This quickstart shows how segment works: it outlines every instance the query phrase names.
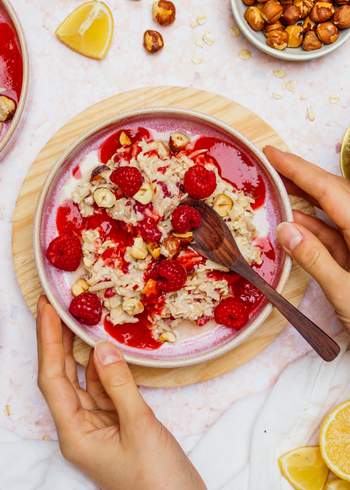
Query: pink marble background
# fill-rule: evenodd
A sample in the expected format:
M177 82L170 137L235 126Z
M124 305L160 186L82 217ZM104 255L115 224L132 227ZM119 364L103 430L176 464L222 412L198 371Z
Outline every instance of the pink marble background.
M349 123L350 94L347 89L350 74L349 43L327 58L305 64L284 63L270 58L257 51L238 35L233 23L229 0L177 0L178 18L174 25L163 30L166 46L158 56L147 56L142 47L142 36L145 29L153 27L150 11L152 0L107 0L115 16L116 28L113 44L106 60L99 62L83 58L67 49L56 40L53 33L59 22L75 7L80 4L80 0L35 0L11 0L23 24L29 47L31 62L30 94L26 114L14 145L0 165L0 262L2 266L0 286L0 425L29 438L55 438L55 432L50 415L36 386L36 354L34 321L24 303L15 278L11 255L11 221L17 193L33 159L51 135L70 118L95 102L118 92L147 85L184 85L212 91L233 99L255 111L275 128L294 151L328 169L338 173L339 143ZM213 381L180 389L142 390L145 397L162 421L180 438L200 435L229 407L237 400L272 385L283 368L292 360L303 354L309 348L295 332L288 328L273 345L255 359L239 369ZM317 285L311 282L302 309L324 329L336 332L340 327ZM206 23L193 29L190 24L199 16L206 16ZM214 40L214 44L203 42L203 36Z

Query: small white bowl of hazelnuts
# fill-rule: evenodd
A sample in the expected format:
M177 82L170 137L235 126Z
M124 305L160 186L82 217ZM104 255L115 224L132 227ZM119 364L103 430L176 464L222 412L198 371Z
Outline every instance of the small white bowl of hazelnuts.
M235 20L238 26L247 39L258 48L271 56L289 61L305 61L321 57L332 52L343 44L350 36L350 0L231 0Z

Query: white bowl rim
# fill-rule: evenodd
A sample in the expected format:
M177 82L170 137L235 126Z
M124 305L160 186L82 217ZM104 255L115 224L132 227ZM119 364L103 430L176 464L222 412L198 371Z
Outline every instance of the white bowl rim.
M40 245L40 233L43 209L46 197L56 174L72 153L97 133L110 126L119 123L124 120L151 115L175 115L199 120L218 128L237 139L253 153L271 178L281 200L281 208L285 221L293 221L291 204L285 187L279 175L259 149L237 130L211 116L200 112L187 109L168 107L153 107L145 109L121 112L121 113L98 124L74 141L58 159L51 169L44 184L35 213L33 232L33 243L35 263L42 286L50 302L57 311L63 322L79 337L93 348L96 344L87 333L85 328L79 325L61 306L52 293L46 273L46 267ZM208 352L185 358L174 360L157 360L140 358L136 355L125 354L125 358L128 363L146 367L165 368L172 368L190 366L211 360L221 356L236 347L259 328L272 311L272 305L267 303L248 327L230 341ZM276 288L281 293L286 284L291 270L291 258L285 254L278 284Z
M287 61L296 61L300 62L313 60L314 59L318 59L331 53L342 46L350 37L350 29L339 31L343 34L336 42L322 47L321 49L313 51L301 51L297 48L293 49L295 51L295 55L289 51L282 51L272 48L262 41L258 39L241 14L238 8L238 2L242 2L242 0L231 0L233 15L236 22L239 28L246 38L257 48L270 56Z
M23 28L14 9L8 0L0 0L4 6L15 28L19 41L22 53L23 73L22 87L19 102L18 102L15 114L11 121L7 131L0 141L0 158L3 151L10 141L19 123L24 110L28 92L29 78L29 60L27 44L25 38Z

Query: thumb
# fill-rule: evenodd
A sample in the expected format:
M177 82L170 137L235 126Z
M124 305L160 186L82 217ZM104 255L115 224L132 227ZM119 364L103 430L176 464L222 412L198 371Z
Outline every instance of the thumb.
M94 361L99 377L104 388L111 399L118 413L121 427L121 430L130 427L130 423L136 420L149 410L140 393L136 385L130 370L119 349L113 344L109 342L103 341L96 345L94 353Z
M277 226L277 237L280 243L283 247L295 260L302 268L315 278L322 288L330 301L336 308L340 308L344 303L344 297L347 292L347 288L339 286L348 284L349 278L348 273L343 269L339 265L333 258L326 247L322 243L319 239L303 226L298 224L283 222Z

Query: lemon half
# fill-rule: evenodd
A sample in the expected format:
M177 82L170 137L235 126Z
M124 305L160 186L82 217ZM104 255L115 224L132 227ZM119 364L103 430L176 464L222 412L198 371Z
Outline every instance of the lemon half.
M85 56L95 59L104 59L110 47L113 38L114 22L112 13L109 8L104 2L96 1L90 1L83 4L73 11L60 25L56 31L56 36L60 41L73 50Z
M292 451L280 457L278 461L280 468L282 474L296 490L322 490L327 480L329 471L321 456L320 447L303 447Z
M329 469L340 478L350 482L350 400L337 406L327 415L322 424L320 434L320 443L322 456Z

